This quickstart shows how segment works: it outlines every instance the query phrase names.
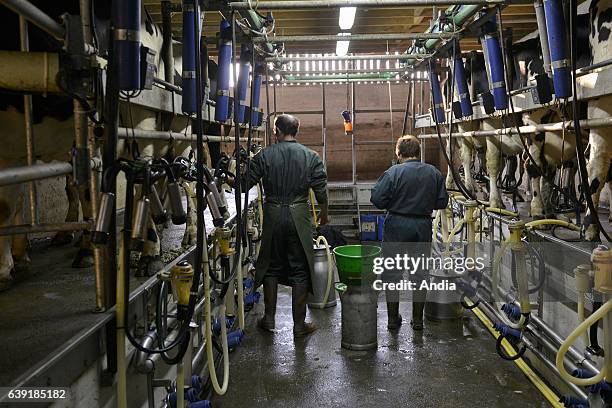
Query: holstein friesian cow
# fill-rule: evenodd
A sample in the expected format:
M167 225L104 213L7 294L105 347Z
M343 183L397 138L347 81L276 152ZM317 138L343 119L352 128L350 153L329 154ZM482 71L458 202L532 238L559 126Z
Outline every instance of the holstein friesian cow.
M34 95L34 133L36 158L45 161L70 161L74 140L73 99L62 95ZM3 149L0 155L0 168L26 165L23 108L23 97L3 91L0 95L0 120L3 132ZM120 109L120 126L150 130L158 130L162 128L179 132L189 131L187 118L173 118L169 123L161 124L160 113L144 109L128 104L123 104ZM12 280L12 272L16 262L27 261L25 236L7 237L0 236L0 281L3 287ZM22 224L23 190L21 186L0 187L0 226ZM78 221L79 202L84 220L92 218L89 199L91 193L87 185L76 187L68 176L66 189L69 206L66 221ZM189 157L192 147L188 143L144 142L139 143L140 159L147 161L164 156L172 159L177 153ZM160 28L154 23L149 14L142 11L141 42L155 52L156 76L164 72L160 55L163 37ZM154 223L149 220L149 229L139 267L140 271L147 274L160 267L160 241ZM3 43L3 48L18 49L19 42L16 15L2 7L4 38L12 39ZM61 44L30 25L31 51L60 52ZM92 250L88 231L84 231L79 251L73 263L73 267L87 267L92 265ZM63 4L53 5L42 1L37 5L54 19L64 12L78 14L78 4ZM131 142L120 140L117 155L132 158ZM58 234L55 239L56 244L72 240L72 235ZM108 5L98 4L98 8L108 9Z
M565 180L570 189L574 189L573 180L576 169L575 153L576 141L574 132L568 130L564 132L540 132L527 136L530 156L525 162L525 167L531 179L532 195L530 210L531 216L535 218L554 218L555 208L553 204L553 181L558 168L563 165L570 169L565 176ZM535 77L545 73L539 34L535 31L512 45L513 89L536 85ZM525 125L534 125L559 122L563 120L559 107L549 106L522 113L522 120ZM588 34L586 27L586 15L580 15L578 22L578 33L579 41L585 42ZM587 65L590 58L588 51L581 47L577 63L579 67ZM575 195L575 191L566 191L565 194ZM564 187L558 186L559 190Z
M590 157L587 168L593 203L598 206L601 191L608 177L612 155L612 141L610 137L610 128L604 127L589 130ZM589 42L593 64L608 60L612 54L612 39L610 38L612 29L612 0L592 0L589 10ZM588 119L594 119L612 116L612 96L605 96L600 98L588 101ZM590 212L587 212L585 223L592 223L587 227L586 238L590 240L596 240L599 236L598 228L592 221ZM611 70L612 66L606 66L603 70Z
M464 178L466 186L472 193L476 193L476 189L471 172L471 168L475 152L485 150L486 169L489 176L489 206L503 208L498 180L503 170L502 165L505 157L517 156L524 150L518 135L502 135L494 137L471 136L465 137L456 137L461 150L461 160L464 171ZM489 90L483 54L479 53L473 53L466 59L465 68L472 99L476 100L478 95ZM466 121L457 123L457 131L461 133L477 130L491 130L505 127L502 117L491 117L480 121Z

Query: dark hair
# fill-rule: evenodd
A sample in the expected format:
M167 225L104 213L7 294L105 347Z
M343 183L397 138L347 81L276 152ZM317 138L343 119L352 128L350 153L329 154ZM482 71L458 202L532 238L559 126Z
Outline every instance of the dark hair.
M295 116L287 114L282 114L275 119L274 125L283 135L296 136L298 132L300 123L298 119Z
M404 158L415 157L420 157L420 143L417 137L410 135L404 135L398 139L396 146L396 152Z

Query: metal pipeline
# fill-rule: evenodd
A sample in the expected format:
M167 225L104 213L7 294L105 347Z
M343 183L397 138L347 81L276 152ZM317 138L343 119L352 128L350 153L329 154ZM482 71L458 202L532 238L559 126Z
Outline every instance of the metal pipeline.
M250 126L261 126L263 119L263 112L260 108L261 85L263 80L264 70L264 64L256 64L255 67L253 84L252 88L253 92L252 101L252 105L250 108L251 114L249 122Z
M232 54L231 24L226 20L222 20L220 24L220 34L218 46L218 67L217 88L215 116L215 120L219 122L226 122L229 117L229 88L230 70L234 69L231 64Z
M0 236L40 233L66 231L76 231L87 230L92 227L92 223L87 221L83 221L81 222L48 223L29 225L31 224L20 225L16 225L0 227Z
M463 117L468 117L473 115L473 108L472 108L470 92L467 83L467 79L459 45L457 40L455 44L455 54L453 57L453 74L457 92L461 106L461 110Z
M31 166L24 166L7 168L0 170L0 187L17 184L65 175L72 172L72 166L70 163L62 162L53 162L51 163L35 164Z
M183 0L183 27L182 70L182 112L192 114L196 112L196 83L195 72L196 66L195 47L200 45L195 43L195 39L201 36L196 35L196 31L201 32L200 27L196 27L195 21L201 21L199 14L199 8L194 0Z
M195 135L169 131L156 131L133 128L135 129L119 127L118 129L119 133L118 137L121 139L133 139L131 138L150 140L181 141L195 142ZM229 136L209 135L203 135L203 141L208 142L232 143L236 140ZM259 142L263 141L263 138L254 138L251 140ZM246 142L248 138L240 138L240 141Z
M546 22L547 36L550 54L550 60L553 76L553 81L556 98L566 98L572 95L571 84L571 70L569 65L566 27L565 22L563 5L561 0L544 0L544 9Z
M485 64L489 83L489 87L494 99L495 108L498 110L504 110L508 108L508 96L506 92L506 84L504 74L504 60L501 49L499 35L497 31L497 22L495 17L491 17L491 19L483 26L485 34L481 39L483 46L482 50L485 57Z
M54 37L60 40L64 41L65 30L63 26L58 23L30 2L25 0L0 0L0 3L13 11Z
M322 8L336 8L349 6L374 8L383 7L433 6L450 5L464 5L468 4L481 5L502 4L503 0L294 0L282 1L262 0L257 3L257 9L264 10L282 10L299 9ZM229 7L235 10L243 10L252 8L251 2L230 2Z
M33 126L32 111L33 107L32 102L32 95L26 94L23 96L24 108L24 121L26 141L26 162L28 166L34 165L34 141ZM30 223L35 225L38 222L36 210L37 203L36 184L33 182L28 182L28 191ZM29 52L28 24L23 16L19 16L20 42L20 50L25 53Z
M117 80L119 89L124 91L137 90L141 88L140 67L141 54L140 47L140 33L142 0L135 0L131 1L113 1L115 22L116 26L113 32L113 41L114 62L117 68L118 76Z
M248 44L242 44L240 58L240 66L238 78L234 81L236 84L236 98L238 98L238 109L235 113L238 123L245 123L246 98L250 72L251 68L250 63L252 52Z
M163 36L162 57L164 64L164 80L170 84L174 85L174 77L175 73L172 38L172 18L173 4L168 0L161 0L162 26Z
M573 121L566 121L547 124L543 124L522 126L519 126L520 134L532 134L542 132L562 132L564 128L567 130L574 130ZM499 129L482 131L472 131L453 133L453 137L479 137L483 136L490 137L504 135L518 134L517 129L515 128L503 128ZM587 129L599 128L612 126L612 117L603 118L580 120L580 127ZM423 134L416 136L420 139L427 139L438 138L437 134ZM441 137L445 137L444 133Z
M547 32L545 14L544 9L543 0L534 0L534 6L538 28L540 42L545 73L550 77L552 76L551 66L550 51L548 41L548 36Z
M431 86L433 102L433 108L434 108L432 113L434 120L438 124L445 123L444 107L443 102L441 89L438 75L439 71L437 62L434 60L430 60L429 75Z
M57 79L60 67L59 62L59 54L55 53L39 52L3 51L0 51L0 87L7 90L34 93L63 93L58 84Z

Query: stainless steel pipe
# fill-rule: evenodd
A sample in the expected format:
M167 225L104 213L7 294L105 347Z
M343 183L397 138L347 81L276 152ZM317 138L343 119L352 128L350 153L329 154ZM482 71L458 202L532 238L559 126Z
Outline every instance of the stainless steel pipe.
M47 33L60 40L64 40L65 31L63 26L58 23L30 2L25 0L0 0L0 3L23 17L27 20L40 28Z
M79 231L91 229L92 223L85 221L81 222L48 223L29 225L31 224L20 225L16 225L0 227L0 236L4 236L37 233L55 232L66 231Z
M388 7L443 6L454 5L483 5L502 4L503 0L299 0L277 1L269 1L263 0L255 3L258 10L282 10L301 9L324 8L357 7L377 8ZM229 7L235 10L240 10L251 9L252 5L246 2L233 2L229 3Z
M280 63L296 61L332 61L365 60L373 59L376 60L401 60L411 58L420 58L424 59L429 58L434 54L361 54L359 55L353 55L341 56L331 55L291 57L269 57L264 60L267 62L280 62ZM334 41L340 39L337 36Z
M254 37L252 41L256 43L267 42L289 43L302 42L318 42L327 41L334 42L339 40L354 41L384 41L407 40L437 39L442 38L452 38L452 34L448 33L408 33L388 34L383 33L379 34L353 34L342 37L337 35L313 35L291 36Z
M121 139L128 139L132 138L149 140L184 141L195 142L195 135L169 131L153 131L140 129L124 128L119 128L118 133L120 134L117 136ZM235 142L234 138L229 136L207 135L203 135L204 141L207 142L217 142L226 143ZM263 141L263 138L252 138L252 141L259 142ZM248 138L240 138L240 141L246 142Z
M533 134L539 132L561 132L564 128L572 130L573 128L573 121L566 121L546 124L519 126L520 134ZM512 127L508 128L503 128L494 130L482 131L454 132L452 137L483 137L487 137L518 134L516 128ZM608 117L602 118L580 120L580 127L584 129L599 128L612 126L612 117ZM428 139L437 138L438 134L424 134L417 136L420 139ZM441 136L444 138L448 135L442 132Z
M70 163L62 162L54 162L50 163L37 164L30 166L24 166L0 169L0 187L22 183L54 177L65 175L72 172L72 166Z

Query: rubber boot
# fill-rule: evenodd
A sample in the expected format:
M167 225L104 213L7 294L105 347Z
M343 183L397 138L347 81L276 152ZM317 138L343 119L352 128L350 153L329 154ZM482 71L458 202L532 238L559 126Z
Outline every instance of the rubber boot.
M295 337L301 337L306 336L317 330L317 328L313 323L305 322L307 301L309 292L309 288L307 284L294 284L292 287L292 310L294 326L293 331Z
M277 300L278 282L278 278L264 278L263 282L264 294L264 299L265 311L264 316L258 320L258 327L264 330L271 331L275 330L275 317Z
M399 293L396 291L386 291L387 310L388 320L388 324L387 326L388 330L395 330L399 329L402 323L402 317L399 312Z
M427 290L416 290L413 292L412 313L412 318L411 325L414 330L423 330L423 320L424 312Z

